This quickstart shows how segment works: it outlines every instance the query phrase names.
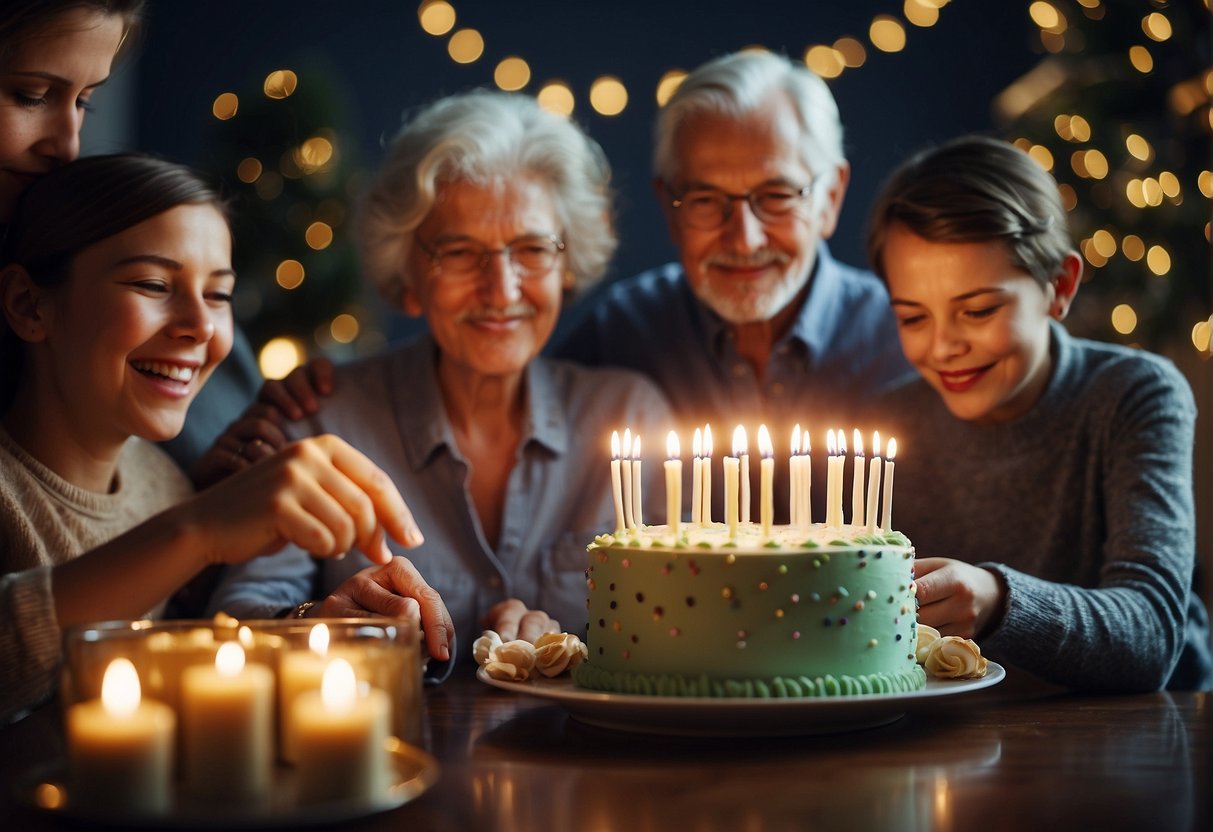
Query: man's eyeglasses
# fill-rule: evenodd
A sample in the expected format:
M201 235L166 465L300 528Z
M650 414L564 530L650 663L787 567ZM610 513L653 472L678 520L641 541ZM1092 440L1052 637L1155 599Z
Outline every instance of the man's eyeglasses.
M733 211L733 203L740 200L746 201L756 218L765 223L778 223L786 218L810 196L813 184L798 188L787 185L763 185L745 194L731 194L717 188L707 187L692 187L675 196L670 203L677 212L681 221L688 226L704 230L712 230L718 228L728 221Z
M541 277L551 272L565 245L561 239L553 234L548 236L523 236L511 241L500 249L490 249L478 242L467 240L452 240L430 247L419 239L415 239L417 246L431 258L434 273L446 280L461 281L473 279L483 273L491 258L499 254L504 254L519 277L524 278Z

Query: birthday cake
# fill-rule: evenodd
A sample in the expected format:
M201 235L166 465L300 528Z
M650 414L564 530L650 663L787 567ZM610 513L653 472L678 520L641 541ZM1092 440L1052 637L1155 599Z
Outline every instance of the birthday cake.
M685 526L676 539L667 526L642 526L597 537L589 547L587 660L572 670L578 687L621 693L695 697L812 697L887 693L922 689L927 677L916 661L917 619L913 582L914 548L902 533L841 524L772 527L765 536L759 524L741 523L734 538L721 522Z

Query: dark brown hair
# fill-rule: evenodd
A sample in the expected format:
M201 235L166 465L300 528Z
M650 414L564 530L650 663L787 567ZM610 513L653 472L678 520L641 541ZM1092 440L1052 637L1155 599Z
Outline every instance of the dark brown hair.
M867 247L872 268L883 278L885 274L884 249L890 227L899 223L918 236L932 242L1004 242L1013 263L1029 272L1042 285L1048 284L1073 246L1056 181L1028 155L1011 144L984 136L965 136L912 156L893 173L876 201L870 220Z
M117 15L123 17L125 33L122 48L127 49L141 23L145 0L5 0L0 6L0 63L4 62L11 51L31 36L53 26L58 18L76 9L90 10L106 15Z

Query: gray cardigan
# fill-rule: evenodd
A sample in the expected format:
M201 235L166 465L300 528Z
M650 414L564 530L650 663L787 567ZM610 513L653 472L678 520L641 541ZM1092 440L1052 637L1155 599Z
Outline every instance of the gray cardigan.
M1169 361L1142 351L1072 338L1057 324L1052 325L1053 372L1045 393L1027 415L1010 424L978 425L955 419L935 392L921 379L894 391L882 402L882 422L898 440L893 521L915 544L919 557L952 557L996 571L1007 588L1005 613L980 640L984 653L1067 687L1095 690L1148 691L1163 688L1209 689L1213 684L1208 615L1191 585L1195 558L1192 454L1196 408L1189 386Z

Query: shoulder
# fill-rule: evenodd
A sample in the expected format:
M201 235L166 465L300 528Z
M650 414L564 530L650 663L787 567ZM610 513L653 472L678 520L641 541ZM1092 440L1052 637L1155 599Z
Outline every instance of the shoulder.
M1066 346L1065 362L1067 382L1080 384L1087 404L1112 403L1173 407L1195 415L1196 407L1190 385L1171 361L1165 357L1139 349L1067 336L1063 336Z
M558 398L564 405L574 421L584 418L597 420L603 416L616 419L637 418L643 415L646 419L668 421L671 411L665 396L649 378L635 371L611 367L588 367L565 360L538 358L539 369L546 374Z

